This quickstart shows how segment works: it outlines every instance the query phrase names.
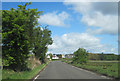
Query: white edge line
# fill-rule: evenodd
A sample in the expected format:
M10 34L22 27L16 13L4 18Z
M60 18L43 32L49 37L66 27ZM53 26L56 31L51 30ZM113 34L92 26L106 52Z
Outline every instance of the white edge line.
M98 74L91 71L80 68L73 66L71 66L79 70L82 70L89 73L94 74ZM112 78L102 75L99 76L103 77L107 79L111 79Z
M40 72L34 79L33 81L34 81L40 76ZM46 68L42 69L45 70L45 69ZM46 66L47 66L47 65L46 64Z
M39 77L39 73L34 79L33 81L34 81Z

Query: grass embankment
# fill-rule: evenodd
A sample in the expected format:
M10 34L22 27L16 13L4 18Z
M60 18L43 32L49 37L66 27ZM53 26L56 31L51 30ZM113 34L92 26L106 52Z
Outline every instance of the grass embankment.
M98 61L94 62L96 61L92 62L89 61L88 63L84 64L77 64L73 63L72 65L77 67L85 69L99 73L116 79L119 77L120 77L118 73L118 62L111 62L113 61L109 62L111 61L107 62L103 61L99 62L101 61L97 62ZM71 59L63 59L65 60L61 60L69 64L71 64Z
M36 62L35 61L35 58L32 58L32 59L29 59L29 61L28 66L31 67L31 70L29 71L15 72L13 70L7 69L3 69L2 73L2 77L3 81L9 80L8 81L10 80L8 79L15 79L13 80L17 79L15 80L21 80L22 78L22 81L29 81L29 79L32 79L37 73L38 75L38 71L39 73L49 62L48 60L47 63L43 64L38 64L40 63ZM32 61L30 60L33 60L34 59L34 61L30 62ZM35 63L31 63L33 62Z
M2 70L0 70L0 81L1 81L2 77Z
M1 81L2 77L2 60L0 56L0 81Z

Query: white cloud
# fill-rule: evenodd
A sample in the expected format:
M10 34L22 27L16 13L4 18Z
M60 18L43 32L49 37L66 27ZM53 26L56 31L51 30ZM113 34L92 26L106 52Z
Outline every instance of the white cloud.
M114 15L109 16L111 15L106 15L106 16L100 13L96 13L92 18L90 15L84 15L81 21L88 25L89 26L94 26L95 27L97 28L95 31L91 30L90 32L89 30L89 33L102 34L117 34L118 32L118 16ZM101 28L99 28L96 27L100 27Z
M37 20L42 24L44 24L56 26L67 26L67 23L66 25L65 20L68 20L69 16L69 14L68 13L63 11L64 12L58 13L57 12L47 13L46 14L39 16L41 17Z
M65 0L22 0L22 2L63 2ZM120 0L74 0L75 3L75 1L78 2L78 1L81 2L82 1L83 2L90 1L94 2L98 1L103 2L118 2ZM2 2L21 2L18 0L2 0ZM70 0L68 0L68 1L69 1Z
M69 34L65 34L60 37L58 36L53 37L53 41L54 40L53 44L48 47L49 48L49 52L54 53L63 53L65 54L72 53L78 49L79 48L84 48L91 52L106 52L110 53L110 52L114 53L115 51L115 49L107 46L100 43L100 39L93 36L89 34L85 33L67 33Z
M119 2L119 0L64 0L64 2Z
M73 0L68 1L70 2L64 2L64 4L69 6L69 5L73 6L70 8L74 10L74 11L79 13L83 15L82 16L81 22L82 22L87 25L91 27L96 27L94 31L89 29L89 33L88 30L87 31L88 33L101 34L117 34L118 32L118 3L116 2L72 2ZM91 0L86 0L89 1ZM68 0L64 0L66 1Z

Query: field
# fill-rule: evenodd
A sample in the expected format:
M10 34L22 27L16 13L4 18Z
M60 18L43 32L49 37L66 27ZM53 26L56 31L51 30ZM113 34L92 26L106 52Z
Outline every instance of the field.
M97 73L108 76L114 78L118 78L118 75L120 77L118 74L118 62L114 61L90 61L86 64L72 64L73 65L77 67L85 69L96 72ZM71 59L66 59L68 60L61 60L69 64L71 64L71 63Z

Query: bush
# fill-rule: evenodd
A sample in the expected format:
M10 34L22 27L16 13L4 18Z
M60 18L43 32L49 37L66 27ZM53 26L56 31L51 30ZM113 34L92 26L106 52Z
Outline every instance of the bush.
M85 49L81 48L78 49L78 50L74 52L73 63L78 63L76 64L81 63L79 64L87 63L88 57L88 53Z
M37 19L39 17L40 13L41 12L39 12L35 9L26 9L26 6L32 3L26 3L26 4L22 6L23 5L18 5L19 8L15 9L11 8L10 10L2 10L2 50L3 48L2 53L3 51L2 55L4 60L3 62L5 62L2 64L8 65L11 69L18 70L23 70L23 68L26 68L26 61L29 56L28 55L30 50L31 50L33 43L31 41L33 37L33 26L34 28L37 24L38 23L34 23L32 22L37 22L36 18Z

